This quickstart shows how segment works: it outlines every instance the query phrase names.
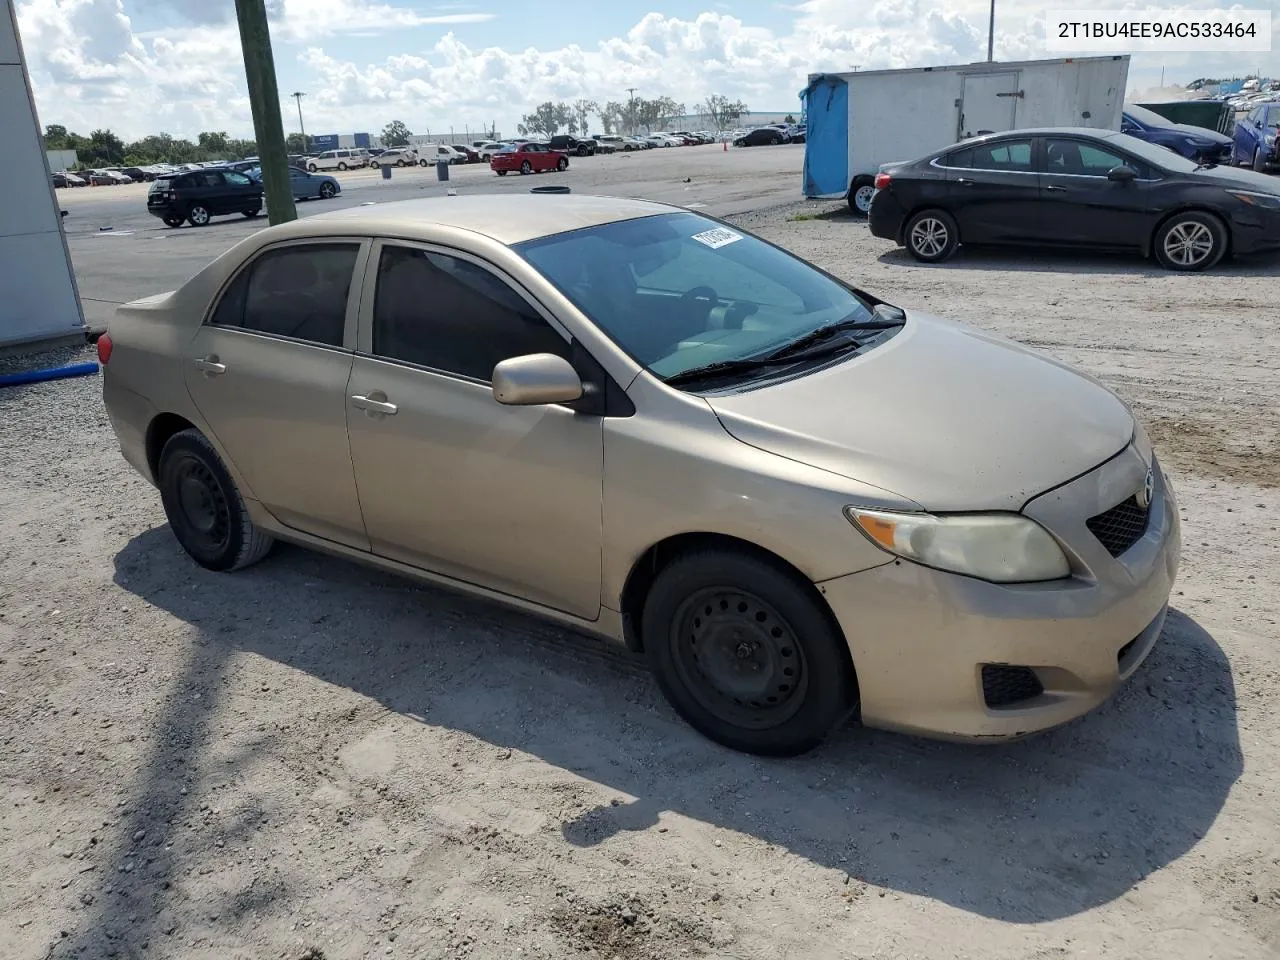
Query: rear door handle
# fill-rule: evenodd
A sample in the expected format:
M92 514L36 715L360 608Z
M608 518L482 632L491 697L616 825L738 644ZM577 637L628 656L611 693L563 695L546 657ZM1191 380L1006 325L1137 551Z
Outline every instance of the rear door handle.
M1066 192L1066 188L1062 186L1056 185L1047 185L1043 188L1047 191L1052 192Z
M193 363L196 367L208 376L214 376L226 373L226 365L218 361L214 355L209 357L196 359Z
M368 396L354 395L350 398L354 406L367 412L386 415L395 415L398 411L398 406L394 403L372 399Z
M964 186L971 187L976 185L976 181L970 179L962 178L958 178L957 183Z

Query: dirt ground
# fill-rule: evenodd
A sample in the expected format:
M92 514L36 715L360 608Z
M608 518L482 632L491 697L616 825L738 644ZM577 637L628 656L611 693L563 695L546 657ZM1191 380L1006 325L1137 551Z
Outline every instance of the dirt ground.
M179 553L154 492L118 455L94 377L0 391L0 957L10 960L159 957L189 960L354 960L358 958L835 960L1132 958L1250 960L1280 956L1280 536L1278 263L1227 264L1208 276L1178 276L1126 259L967 253L943 267L919 267L830 205L798 204L735 219L890 300L953 317L1032 344L1095 374L1137 406L1173 475L1184 512L1184 565L1165 635L1138 676L1105 708L1063 729L1009 746L964 747L850 729L813 755L778 763L741 756L704 742L668 710L643 667L625 655L526 618L288 547L240 575L207 574Z

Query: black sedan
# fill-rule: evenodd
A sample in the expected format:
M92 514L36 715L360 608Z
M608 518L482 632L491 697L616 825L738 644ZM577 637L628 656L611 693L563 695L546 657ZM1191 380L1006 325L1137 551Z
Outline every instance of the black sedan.
M772 127L762 127L750 131L734 140L732 145L740 147L763 145L776 145L787 141L788 137L782 130Z
M967 140L914 161L883 165L875 181L876 191L868 214L871 234L903 245L918 260L932 264L948 259L960 244L1007 244L1131 250L1153 257L1167 270L1196 271L1212 267L1225 255L1280 250L1280 180L1252 171L1190 161L1160 147L1117 132L1082 127L1014 131Z

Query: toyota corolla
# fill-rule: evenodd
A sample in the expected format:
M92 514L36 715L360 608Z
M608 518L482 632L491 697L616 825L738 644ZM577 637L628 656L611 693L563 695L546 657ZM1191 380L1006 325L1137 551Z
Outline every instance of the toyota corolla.
M1102 703L1137 669L1159 638L1181 550L1175 497L1144 430L1123 401L1093 380L1011 341L884 301L747 232L698 213L646 201L584 196L511 195L427 198L331 212L255 232L176 290L122 306L99 343L105 403L125 458L156 486L174 536L194 561L216 572L243 568L267 555L274 540L288 540L496 600L643 651L672 707L702 734L736 749L777 756L810 750L851 715L872 726L969 741L1016 737L1076 718Z

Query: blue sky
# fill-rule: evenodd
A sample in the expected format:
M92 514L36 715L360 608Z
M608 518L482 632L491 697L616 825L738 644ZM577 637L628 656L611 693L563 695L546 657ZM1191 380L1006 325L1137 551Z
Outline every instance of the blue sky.
M985 58L988 0L880 0L870 5L841 0L624 0L596 4L518 0L269 0L280 93L302 89L309 132L378 132L389 120L403 120L416 132L483 127L491 122L510 133L522 115L544 100L624 100L629 86L640 96L670 96L691 108L712 92L740 99L756 110L796 110L797 94L809 72L965 63ZM18 19L42 122L63 124L81 132L108 126L128 138L162 131L187 136L209 129L247 137L252 129L232 0L17 0ZM1135 56L1131 67L1130 94L1156 87L1163 66L1170 82L1257 68L1280 75L1280 53L1264 54L1183 54ZM1044 58L1044 4L1038 0L997 0L996 60ZM1073 0L1064 6L1108 9L1140 5L1124 0ZM1251 0L1250 6L1280 12L1280 0ZM286 130L295 129L293 103L284 101ZM1179 5L1215 9L1221 2L1190 0Z

